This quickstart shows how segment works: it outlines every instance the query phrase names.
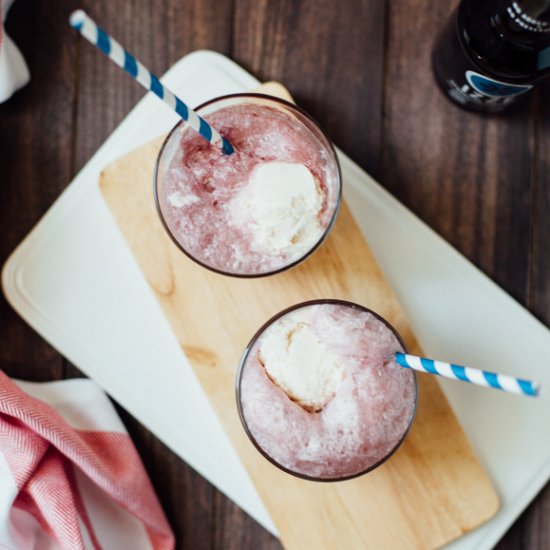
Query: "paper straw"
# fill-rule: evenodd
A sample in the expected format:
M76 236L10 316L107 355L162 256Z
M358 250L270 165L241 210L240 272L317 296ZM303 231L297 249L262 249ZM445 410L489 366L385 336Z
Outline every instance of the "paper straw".
M403 367L438 375L451 379L459 380L481 386L489 387L520 395L537 396L539 391L539 385L531 381L503 374L499 374L472 368L401 353L396 353L395 357L398 364Z
M89 41L96 46L114 62L120 67L124 69L145 88L155 94L180 115L185 122L205 139L222 150L226 155L234 152L233 146L201 117L161 83L157 77L147 69L134 57L104 31L82 10L76 10L70 17L70 25Z

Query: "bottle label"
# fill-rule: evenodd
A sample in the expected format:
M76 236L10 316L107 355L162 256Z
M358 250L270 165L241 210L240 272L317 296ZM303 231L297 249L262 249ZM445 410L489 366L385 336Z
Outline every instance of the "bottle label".
M473 71L469 70L464 74L469 85L478 93L493 98L501 98L520 95L530 90L534 86L530 85L520 85L503 82L493 79Z

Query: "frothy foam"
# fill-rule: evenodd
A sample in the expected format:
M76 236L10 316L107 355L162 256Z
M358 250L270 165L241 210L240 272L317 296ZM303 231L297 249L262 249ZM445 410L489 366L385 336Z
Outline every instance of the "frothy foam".
M176 241L192 256L207 265L224 272L253 275L272 272L298 261L320 241L333 216L339 197L338 176L334 162L327 153L326 148L309 128L286 112L260 104L243 104L224 108L204 117L236 147L232 155L223 155L194 132L183 127L175 131L166 146L166 156L161 164L166 167L157 185L160 207L165 222Z
M345 305L333 304L319 304L292 311L280 319L260 336L250 351L241 373L240 396L243 416L251 434L259 446L280 465L289 470L309 477L331 479L351 476L366 470L380 462L399 444L407 430L415 408L416 392L414 373L395 364L394 353L403 349L395 334L380 320L368 312ZM262 357L266 348L282 350L284 346L273 341L277 334L283 339L288 332L281 327L304 323L304 314L307 328L342 367L343 373L331 398L327 400L320 412L309 412L288 396L284 386L291 384L273 376L273 381L262 365ZM316 383L317 390L304 390L325 399L330 392L326 383ZM290 361L298 368L309 360L304 355L302 360ZM330 368L321 370L331 379L336 369Z

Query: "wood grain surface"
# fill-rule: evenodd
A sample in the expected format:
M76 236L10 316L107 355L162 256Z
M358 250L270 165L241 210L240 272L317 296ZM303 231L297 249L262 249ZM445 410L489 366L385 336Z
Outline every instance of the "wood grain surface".
M70 11L82 6L158 74L165 71L182 56L198 48L213 49L230 56L263 79L285 81L299 103L318 119L338 146L547 325L550 321L550 172L550 84L545 83L513 111L493 118L468 114L441 98L433 82L428 58L433 36L458 0L425 3L418 0L297 0L127 0L113 3L106 0L16 0L6 28L21 49L32 73L32 82L0 108L0 261L5 259L144 92L124 74L74 35L66 23ZM275 549L279 543L161 444L131 416L119 410L136 443L175 532L179 548ZM33 380L51 380L80 374L25 324L1 298L0 309L1 326L0 367L10 375ZM550 487L546 487L497 545L498 550L550 549Z
M328 239L315 254L297 267L273 277L247 280L221 276L207 271L193 262L176 247L164 229L155 209L151 177L162 142L160 138L105 167L99 182L101 191L155 296L277 527L285 547L292 549L312 548L330 550L334 548L438 548L484 522L495 514L499 506L498 498L434 377L418 376L419 398L414 424L404 443L392 459L371 474L343 483L314 484L297 479L276 469L257 452L244 433L235 406L234 384L239 358L255 331L276 313L299 302L321 297L342 299L365 305L389 320L401 335L410 353L422 354L404 314L344 201Z

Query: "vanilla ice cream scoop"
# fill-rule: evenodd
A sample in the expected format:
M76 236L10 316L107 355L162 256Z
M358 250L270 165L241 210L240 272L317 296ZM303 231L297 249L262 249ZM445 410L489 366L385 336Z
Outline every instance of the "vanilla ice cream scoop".
M291 315L276 322L267 329L262 339L258 354L259 360L271 380L278 386L294 401L310 412L320 411L334 396L345 374L345 369L339 357L324 344L310 327L306 319L301 319Z
M273 161L259 164L252 170L249 181L233 207L233 218L236 223L250 224L254 236L252 245L257 251L280 255L287 255L305 251L313 246L321 237L323 229L320 223L320 213L323 203L323 192L318 181L304 164Z

